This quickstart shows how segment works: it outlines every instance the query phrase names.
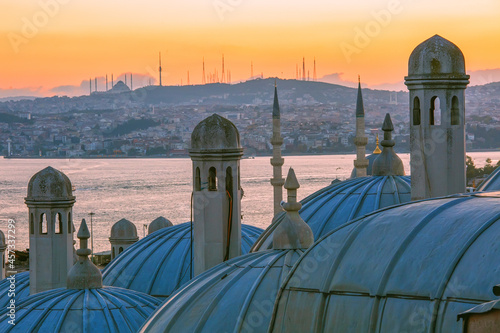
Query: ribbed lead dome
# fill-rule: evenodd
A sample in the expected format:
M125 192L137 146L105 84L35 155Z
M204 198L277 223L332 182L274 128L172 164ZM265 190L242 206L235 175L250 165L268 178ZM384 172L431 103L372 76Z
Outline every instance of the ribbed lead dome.
M239 133L235 125L230 121L222 117L217 114L213 114L202 121L194 128L191 138L191 150L208 150L235 149L241 149Z
M159 297L167 297L191 279L193 273L191 269L191 223L188 222L170 227L161 229L135 243L124 251L103 270L103 284L135 290ZM252 226L242 225L242 254L248 253L251 246L263 230Z
M495 171L478 187L477 191L500 191L500 167L499 167L495 169Z
M465 62L463 53L456 45L438 35L435 35L417 46L410 55L408 67L408 75L439 75L446 74L465 75Z
M484 192L479 194L460 195L414 202L383 209L341 226L315 243L297 262L280 291L274 312L271 332L344 332L348 331L365 332L461 332L461 323L457 321L457 315L480 303L493 300L492 286L498 284L500 270L500 192Z
M312 194L301 201L303 207L299 212L304 221L312 228L315 241L346 222L381 208L406 202L411 200L410 176L372 176L351 179L330 185ZM270 249L272 244L272 236L275 229L285 216L283 212L262 234L252 248L252 252Z
M271 318L273 306L277 292L281 284L294 264L302 254L303 250L271 250L263 252L252 253L229 260L214 267L194 278L190 283L170 297L149 319L144 325L140 332L266 332Z
M98 289L84 289L80 290L60 288L46 291L33 295L16 303L16 314L15 327L7 322L11 318L7 316L8 309L4 307L0 310L0 332L82 332L86 333L101 332L128 332L135 333L161 302L157 298L134 291L113 287L105 287Z
M11 284L11 280L15 285L15 294L13 298L17 304L21 300L28 297L30 295L29 290L29 272L25 271L14 275L14 280L9 279L5 278L0 281L0 309L4 309L9 305L11 298L9 295L9 291Z

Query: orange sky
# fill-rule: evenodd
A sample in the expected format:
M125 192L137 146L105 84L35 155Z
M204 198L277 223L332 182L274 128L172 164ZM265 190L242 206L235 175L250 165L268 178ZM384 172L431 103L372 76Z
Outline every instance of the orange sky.
M418 43L437 33L458 45L466 55L467 71L500 68L500 2L496 0L432 0L391 0L387 1L373 0L331 1L263 0L214 0L154 1L109 0L103 1L49 0L27 1L4 0L0 5L0 12L5 13L0 21L0 89L40 89L41 94L50 95L49 89L64 85L78 85L90 77L127 73L156 75L158 51L163 53L164 84L186 84L188 69L192 83L201 83L202 58L205 57L206 71L221 70L221 54L225 55L226 70L231 70L232 81L247 79L250 75L250 62L254 64L254 75L275 76L295 78L297 64L301 65L303 55L312 79L312 59L316 57L318 77L341 72L344 80L355 81L359 72L363 81L370 86L401 81L406 73L408 56ZM364 40L359 31L368 36ZM140 86L144 82L136 82L135 87Z

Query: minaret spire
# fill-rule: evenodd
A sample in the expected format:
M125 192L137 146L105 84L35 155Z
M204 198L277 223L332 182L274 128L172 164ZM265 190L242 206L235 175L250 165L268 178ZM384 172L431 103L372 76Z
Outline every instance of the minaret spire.
M304 81L306 80L305 71L306 73L305 68L305 57L303 57L302 76L302 80Z
M159 86L162 86L162 78L161 71L162 73L161 60L161 51L159 54Z
M357 157L354 163L356 170L356 177L365 177L367 174L367 168L369 163L365 156L366 154L366 146L368 141L365 135L365 129L364 110L362 94L361 86L360 81L360 77L358 74L358 89L356 107L356 136L354 140L356 147L357 153Z
M106 91L108 91L108 76L106 73Z
M404 167L402 161L393 150L393 146L395 145L395 141L392 138L392 132L394 128L391 118L389 113L387 113L384 120L382 128L384 132L384 138L381 143L383 147L382 153L377 157L373 163L373 176L387 176L391 175L400 176L405 176Z
M273 178L271 179L271 183L274 188L274 216L282 211L281 207L281 203L283 196L283 190L284 180L282 176L282 165L284 164L284 160L281 155L281 147L283 143L283 139L281 136L280 111L278 99L277 88L276 82L275 80L274 99L272 116L273 126L273 135L271 139L271 143L273 146L273 156L270 161L273 168Z

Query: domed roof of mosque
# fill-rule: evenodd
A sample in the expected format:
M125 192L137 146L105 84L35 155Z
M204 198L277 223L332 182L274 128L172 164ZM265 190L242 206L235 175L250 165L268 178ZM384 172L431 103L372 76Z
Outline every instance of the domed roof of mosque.
M194 129L191 136L191 150L202 150L241 149L239 133L235 125L230 121L225 118L218 115L218 114L214 114L201 121Z
M9 308L5 307L0 310L0 331L5 332L12 330L23 332L77 332L135 332L156 308L160 304L160 300L142 293L117 287L103 287L101 271L87 258L91 251L87 246L90 233L84 219L77 235L80 240L80 249L76 250L79 257L78 262L73 266L68 274L67 282L68 288L59 288L37 293L15 303L15 326L10 323Z
M373 170L374 176L355 178L340 182L333 182L329 186L314 193L302 201L302 208L299 213L312 230L316 241L328 232L353 219L384 207L411 201L411 191L410 178L405 176L402 161L393 151L394 142L391 135L393 128L389 113L384 121L384 139L382 143L383 149L381 153L377 155ZM284 216L282 212L262 234L252 248L252 252L271 248L271 236L282 221Z
M259 252L237 257L220 264L199 275L188 284L170 297L168 301L159 308L142 328L142 332L170 331L175 332L244 332L248 331L257 332L266 332L270 322L274 300L281 284L294 264L303 253L313 242L312 233L310 229L297 213L301 204L296 202L296 190L300 187L291 168L285 183L288 194L288 202L283 205L287 212L286 218L274 235L273 250Z
M408 75L440 75L444 74L465 75L465 62L463 53L456 45L438 35L434 35L417 46L410 55L408 69Z
M75 198L72 193L72 184L68 177L60 171L48 166L48 167L40 171L33 175L28 184L27 196L26 200L33 201L48 201L71 200Z
M9 305L11 298L8 291L10 289L10 285L15 281L15 292L14 299L16 303L30 295L29 290L29 271L18 273L13 275L13 280L5 278L0 281L0 308L3 309Z
M21 332L93 332L136 332L143 323L160 304L160 300L148 295L127 289L112 287L105 287L97 289L72 289L60 288L46 291L32 295L16 303L16 316L15 327L8 323L9 318L6 314L10 311L4 306L0 311L0 332L7 332L11 330Z
M477 189L479 191L500 191L500 167L497 167L494 172L492 172L488 178L484 181L481 184Z
M103 269L103 285L115 286L140 291L154 296L167 297L192 278L191 239L191 223L187 222L170 227L161 229L151 234L130 246ZM242 254L248 253L251 247L262 231L261 229L243 224L241 228L242 235L241 239L242 247Z
M123 218L117 222L112 226L110 236L110 240L138 240L137 230L136 226L128 220Z
M317 331L318 324L328 332L367 331L375 327L381 332L389 331L408 332L422 331L435 332L461 332L461 324L457 320L457 315L480 303L494 300L490 288L498 283L500 254L500 192L481 192L412 202L377 211L343 225L316 242L298 261L283 284L277 298L270 331L275 332L304 331Z
M151 222L148 227L148 234L150 234L158 230L168 227L173 226L172 222L162 216L160 216Z

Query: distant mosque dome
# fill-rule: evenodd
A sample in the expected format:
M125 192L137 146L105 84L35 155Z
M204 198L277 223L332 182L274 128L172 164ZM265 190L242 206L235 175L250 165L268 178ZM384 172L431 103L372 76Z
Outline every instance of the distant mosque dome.
M191 241L191 223L188 222L159 230L151 234L132 245L118 257L106 266L103 272L103 285L121 287L142 292L159 297L167 297L192 278ZM262 229L247 225L242 225L241 232L242 254L248 253L252 245L261 233Z
M464 56L460 49L454 44L438 35L435 35L417 46L410 55L408 69L408 75L441 75L443 74L450 75L456 74L465 75L465 63Z
M301 201L303 208L299 211L300 215L313 231L314 239L318 240L326 234L349 221L366 214L385 207L411 201L411 191L410 176L405 176L402 162L392 149L393 141L389 139L382 141L383 149L382 153L376 156L380 158L378 170L374 168L375 176L359 177L340 182L336 182L312 194ZM252 252L264 250L271 248L272 238L275 229L281 222L285 214L284 212L277 216L275 220L261 235L252 248ZM383 127L385 132L392 133L390 117L386 116Z
M162 216L160 216L151 222L148 227L148 235L154 232L163 228L169 227L173 226L172 222Z
M235 125L230 121L216 114L211 115L213 116L208 117L199 123L194 129L191 136L191 150L195 151L209 149L213 150L228 149L241 149L239 133Z
M127 219L123 218L114 224L111 229L110 237L110 241L115 240L133 240L138 241L137 229L135 225Z
M115 93L119 93L126 92L130 91L130 89L124 82L120 80L107 92Z
M28 184L27 201L47 201L70 200L74 200L74 197L72 193L72 185L70 180L64 173L49 166L33 175Z
M339 227L314 244L298 261L284 282L276 300L274 314L269 332L367 332L373 329L379 332L459 332L463 329L456 316L478 304L494 300L491 287L498 284L500 255L500 192L483 192L416 201L377 211Z
M485 181L483 181L477 189L477 191L500 191L500 167L498 167L491 173Z
M17 304L21 300L26 298L30 295L29 286L29 270L24 272L18 273L14 275L15 283L15 295L13 298ZM6 278L0 281L0 309L4 309L9 305L11 298L8 293L9 288L10 290L11 280Z
M296 213L301 207L296 201L296 190L300 187L291 168L284 186L288 191L288 202L283 205L287 211L287 215L279 230L275 232L272 250L249 254L234 258L218 265L197 276L188 284L170 297L149 319L142 328L140 332L156 332L160 331L177 332L266 332L271 319L273 305L281 283L292 266L313 242L312 231Z

